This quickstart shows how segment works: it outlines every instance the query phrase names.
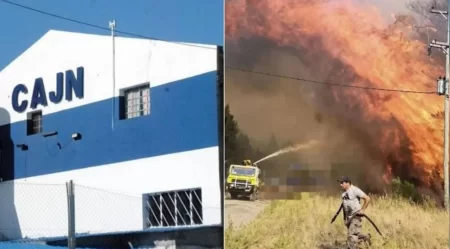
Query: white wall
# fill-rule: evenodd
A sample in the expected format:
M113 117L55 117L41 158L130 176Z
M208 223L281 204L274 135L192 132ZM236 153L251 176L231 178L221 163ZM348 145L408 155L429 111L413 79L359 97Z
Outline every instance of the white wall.
M219 177L218 164L218 146L199 150L100 166L83 169L28 178L14 181L14 183L4 182L0 184L0 195L3 200L14 200L15 214L4 211L11 210L11 203L0 201L0 232L9 237L17 237L20 230L21 237L35 238L40 237L67 236L67 200L65 186L65 182L73 180L75 185L76 225L76 233L94 233L143 230L143 216L142 193L202 187L203 221L204 225L221 224L221 196L218 181ZM13 215L17 215L19 227L10 222Z
M76 184L88 187L76 186L76 224L77 232L105 232L141 230L143 226L142 193L202 187L203 209L204 224L221 224L221 196L219 184L219 160L218 147L211 148L99 166L0 183L0 232L10 238L65 236L67 232L67 204L65 182L71 180ZM27 97L30 101L35 78L42 77L48 93L55 90L56 73L74 69L80 66L85 67L84 99L80 100L75 98L70 102L63 101L57 105L50 102L42 111L44 115L61 111L113 97L112 80L112 42L109 36L90 35L57 31L50 31L28 50L0 72L0 80L2 87L0 94L0 106L8 110L11 116L11 122L26 120L26 113L16 113L11 107L11 94L15 86L20 83L25 84L29 91ZM118 96L121 88L148 82L152 87L216 70L216 49L212 46L208 49L169 43L127 38L116 38L116 88L113 95ZM116 191L127 194L114 194L106 191ZM5 124L6 120L0 118L0 125ZM19 101L24 99L21 93Z
M92 35L58 31L50 31L36 43L0 72L0 81L2 85L2 91L0 91L0 106L7 109L10 113L12 122L26 120L26 113L18 114L11 107L11 94L15 86L21 83L27 86L29 92L26 99L30 100L35 79L39 77L43 78L47 93L56 90L56 73L72 69L76 74L76 68L82 65L85 69L84 99L80 100L75 98L70 103L64 100L57 105L49 101L49 105L41 110L44 115L68 109L113 97L112 68L112 38L108 36ZM119 96L119 89L148 82L153 87L217 70L217 51L214 46L200 45L201 47L140 39L116 37L116 87L114 91L114 96ZM24 99L24 95L20 93L19 102ZM0 125L5 124L5 120L0 120Z

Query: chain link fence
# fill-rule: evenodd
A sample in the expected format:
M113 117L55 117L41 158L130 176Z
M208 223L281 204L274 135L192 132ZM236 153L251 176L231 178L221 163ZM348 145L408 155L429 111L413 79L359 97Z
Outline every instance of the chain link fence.
M116 244L124 235L133 233L137 234L147 231L168 231L178 229L186 229L200 227L205 223L205 216L215 215L221 211L220 205L213 207L203 205L202 189L198 188L145 194L136 194L124 193L75 184L41 184L25 182L1 182L0 187L0 194L2 198L0 205L0 241L14 241L35 240L57 245L67 245L73 233L74 244L91 244L95 245Z
M66 235L68 227L67 196L65 184L41 184L21 182L0 182L0 194L1 198L0 207L0 241L27 239L46 237L54 237Z

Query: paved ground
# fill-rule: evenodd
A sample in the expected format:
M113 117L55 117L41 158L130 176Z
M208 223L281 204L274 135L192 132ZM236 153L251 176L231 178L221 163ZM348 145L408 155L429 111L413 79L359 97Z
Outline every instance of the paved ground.
M230 218L232 222L234 227L246 224L256 218L259 213L262 212L269 202L267 201L263 201L257 200L259 201L237 200L225 199L225 229L228 228Z

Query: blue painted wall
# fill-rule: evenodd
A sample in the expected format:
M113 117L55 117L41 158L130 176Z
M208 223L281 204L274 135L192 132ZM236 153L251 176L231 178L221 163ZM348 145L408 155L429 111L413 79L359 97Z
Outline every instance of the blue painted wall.
M44 109L43 126L43 133L58 131L57 135L45 138L40 134L27 136L27 129L26 120L0 127L1 149L2 149L0 175L5 180L16 179L76 169L185 151L204 148L218 145L218 130L217 71L204 74L175 82L151 88L151 111L150 115L127 120L119 120L118 107L116 110L114 130L112 130L112 99L110 99L47 115ZM73 141L70 136L76 132L81 133L82 139L78 141ZM22 151L16 144L24 144L28 145L28 150ZM0 116L4 114L5 110L0 110ZM62 148L58 148L58 142Z

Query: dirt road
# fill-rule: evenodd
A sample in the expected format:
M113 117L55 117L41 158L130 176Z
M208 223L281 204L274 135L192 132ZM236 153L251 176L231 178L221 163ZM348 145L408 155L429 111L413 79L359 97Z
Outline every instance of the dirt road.
M225 199L225 229L229 227L230 219L233 224L233 228L247 223L251 221L256 218L259 213L262 212L269 202L267 201L259 201L261 200L256 201L238 200Z

